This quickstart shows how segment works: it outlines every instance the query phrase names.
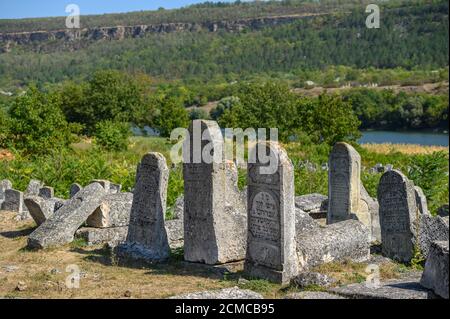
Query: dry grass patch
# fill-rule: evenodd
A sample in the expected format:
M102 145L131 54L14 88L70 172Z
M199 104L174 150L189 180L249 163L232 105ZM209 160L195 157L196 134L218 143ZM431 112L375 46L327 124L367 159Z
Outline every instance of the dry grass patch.
M206 269L199 268L193 269L174 260L167 263L143 269L133 269L111 265L110 250L100 246L87 247L78 241L63 247L38 251L30 251L25 249L27 237L35 225L31 222L14 221L15 214L0 211L0 297L42 298L124 298L129 296L133 298L165 298L169 296L196 291L222 288L236 285L235 281L227 281L211 273ZM80 289L70 289L66 287L65 281L70 272L66 272L66 267L70 265L77 265L81 272ZM15 290L19 282L23 282L26 287L23 291Z
M397 152L410 155L421 154L431 154L435 152L441 151L449 153L449 147L441 146L427 146L411 144L395 144L386 143L382 144L362 144L362 147L372 152L382 154L391 154Z

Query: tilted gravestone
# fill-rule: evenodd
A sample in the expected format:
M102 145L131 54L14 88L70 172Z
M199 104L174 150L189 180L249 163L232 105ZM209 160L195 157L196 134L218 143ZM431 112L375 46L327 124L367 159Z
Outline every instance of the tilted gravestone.
M39 196L30 196L25 198L24 202L27 207L29 212L31 216L38 226L45 222L48 218L54 214L54 212L63 206L65 201L57 198L51 198L47 199Z
M114 193L113 194L109 194L104 197L101 204L87 220L85 224L89 227L101 228L105 228L125 226L129 225L130 214L132 206L133 198L133 193Z
M167 259L170 255L170 250L166 230L164 224L164 216L166 209L167 188L168 184L169 172L164 156L159 153L147 153L143 158L140 163L134 191L130 220L127 237L125 242L116 247L116 253L119 263L137 262L150 263Z
M4 193L4 200L1 205L1 209L7 211L16 212L20 214L22 214L23 210L23 193L19 191L12 189L6 189Z
M359 214L360 196L360 180L361 160L360 156L352 146L346 143L340 142L334 145L329 157L329 177L328 196L329 200L328 205L327 224L331 224L353 218L352 214L356 214L357 219L366 225L370 227L370 217L366 214Z
M80 185L76 183L75 183L70 186L69 194L70 198L74 197L76 193L77 194L82 188L81 185Z
M49 199L54 197L54 189L51 187L45 186L41 188L40 189L38 195L43 198Z
M276 143L268 141L267 145L259 142L252 152L258 152L257 148L263 148L265 153L269 155L276 160L270 164L261 163L258 158L255 163L248 163L248 227L247 250L244 271L250 276L265 279L282 284L287 284L298 272L298 261L296 257L296 250L295 231L296 217L294 197L295 193L294 185L293 166L284 149ZM265 172L261 169L270 165L277 165L273 173Z
M55 246L63 245L72 242L76 231L99 206L103 198L106 194L105 190L99 183L94 183L87 186L72 198L54 214L38 227L28 238L28 247L40 249Z
M419 217L420 223L419 221L418 240L419 246L423 257L427 258L429 254L429 249L432 242L437 241L444 241L449 239L449 217L433 216L426 214L421 214Z
M417 220L418 212L415 197L414 184L407 177L397 170L392 170L383 174L380 180L377 192L378 201L380 206L380 221L382 241L382 251L385 256L403 262L409 262L414 255L416 234L418 225Z
M217 123L213 121L195 120L189 127L189 138L184 141L183 152L185 159L183 165L184 191L184 257L186 261L210 264L219 264L245 259L246 235L246 205L241 198L237 185L237 169L234 163L224 159L222 134ZM201 155L209 150L209 154L214 154L217 160L207 162Z

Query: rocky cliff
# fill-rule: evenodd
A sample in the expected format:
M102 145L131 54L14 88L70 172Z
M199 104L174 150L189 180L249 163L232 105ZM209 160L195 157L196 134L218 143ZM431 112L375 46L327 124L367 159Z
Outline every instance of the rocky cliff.
M299 19L315 16L320 14L299 14L295 15L255 18L232 21L202 22L200 23L169 23L142 25L105 27L78 29L65 29L50 31L41 31L10 33L0 33L1 52L8 52L12 46L17 45L38 44L41 42L54 41L73 42L79 40L97 41L102 40L121 40L125 38L136 38L143 37L148 34L157 33L188 32L197 32L201 31L214 32L222 31L229 32L239 32L248 29L252 30L289 23Z

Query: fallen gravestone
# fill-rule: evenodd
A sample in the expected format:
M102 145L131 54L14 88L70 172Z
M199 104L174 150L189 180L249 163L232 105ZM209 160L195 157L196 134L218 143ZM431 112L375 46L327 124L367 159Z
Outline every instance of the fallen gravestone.
M320 228L320 225L316 222L317 221L313 218L307 213L298 208L295 208L295 225L296 237L300 237L306 231Z
M54 214L54 212L63 206L65 201L57 198L52 198L48 199L37 196L31 196L26 198L25 198L24 202L27 207L30 214L33 219L38 226L45 222L48 218Z
M119 263L125 264L129 262L150 263L164 260L168 258L170 254L170 250L166 231L164 225L164 216L166 209L167 188L168 184L169 172L164 156L159 153L147 153L142 159L139 165L138 173L136 180L132 205L129 226L126 241L117 246L116 253Z
M425 215L431 215L428 209L426 196L425 195L423 192L423 190L418 186L414 186L415 195L416 201L417 206L420 214Z
M296 243L297 241L297 252L299 263L299 269L303 271L322 264L337 261L351 260L357 262L362 262L368 260L370 256L370 232L368 228L360 222L355 220L345 221L306 231L302 233L297 232Z
M360 216L359 212L360 192L360 180L361 160L360 156L352 146L346 143L340 142L334 145L329 157L329 177L328 196L329 200L328 205L327 224L331 224L342 221L347 220L352 218L352 214L356 214L358 219L365 224L371 219L368 215Z
M76 231L100 205L103 197L105 196L105 190L100 184L95 183L87 186L79 192L63 206L58 211L58 213L51 216L34 231L28 238L28 247L39 249L55 246L63 245L72 242Z
M314 193L310 194L298 196L295 197L295 206L305 212L311 215L315 219L326 218L327 214L328 202L328 197L321 194Z
M130 214L132 206L133 198L133 193L110 193L105 196L102 200L101 204L87 220L86 223L87 227L102 228L107 228L125 226L129 225Z
M294 196L295 192L294 185L293 166L284 149L277 142L258 143L251 152L255 153L256 163L248 163L248 225L247 252L244 269L249 276L266 279L281 284L288 284L298 271L298 264L295 252L295 226L296 222ZM268 154L271 159L268 164L262 164L256 154ZM270 174L262 170L277 164L275 172Z
M378 200L380 207L380 221L382 241L382 253L386 256L401 262L409 262L414 255L416 231L417 227L416 219L418 215L414 187L413 183L399 171L395 170L391 170L383 174L380 180L377 192Z
M449 217L442 217L438 216L434 217L430 215L420 215L419 220L418 243L423 257L427 258L429 254L429 249L432 242L437 241L444 241L449 239Z
M219 290L215 290L198 292L184 294L171 297L168 299L263 299L262 295L259 294L250 290L244 290L237 287L233 287L231 288L227 288Z
M284 299L303 299L314 300L333 299L347 299L343 297L333 293L318 291L303 291L301 292L291 293L286 295Z
M330 292L335 293L341 296L352 299L434 299L435 295L424 288L419 283L421 274L417 272L411 273L404 277L399 279L393 279L382 282L378 285L369 285L365 282L361 283L352 284L345 286L329 289Z
M111 247L115 247L127 240L128 226L121 226L119 227L103 228L83 227L77 230L76 237L83 238L87 245L107 244ZM165 227L167 234L169 245L171 249L179 248L183 246L183 221L176 219L165 221Z
M231 161L226 161L224 157L222 133L217 123L213 121L195 120L191 123L189 130L189 138L184 141L183 152L185 156L183 167L184 189L184 257L185 261L204 263L211 265L241 260L245 258L246 237L246 203L242 201L237 185L238 173L235 164ZM208 150L215 155L215 160L208 164L201 155ZM198 145L198 149L194 146Z
M445 299L449 299L449 243L447 238L447 241L437 241L432 243L430 247L429 257L426 262L424 271L420 282L423 287L433 290L436 294Z

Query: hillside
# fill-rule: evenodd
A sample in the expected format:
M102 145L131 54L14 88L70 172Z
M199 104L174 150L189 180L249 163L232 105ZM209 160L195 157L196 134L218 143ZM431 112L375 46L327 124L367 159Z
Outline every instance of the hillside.
M82 30L74 35L68 31L60 31L62 18L11 20L0 20L0 44L3 48L0 58L0 87L7 85L23 85L32 82L43 83L47 82L56 83L63 80L86 78L97 69L115 69L135 73L145 73L153 77L168 80L180 79L189 83L215 82L220 83L246 79L256 75L273 78L296 78L306 70L322 70L330 66L341 65L358 69L373 68L389 69L399 67L407 69L426 69L430 70L448 67L448 1L380 2L382 12L381 29L367 29L365 7L356 1L313 3L302 1L251 3L228 5L202 5L176 10L82 17Z

